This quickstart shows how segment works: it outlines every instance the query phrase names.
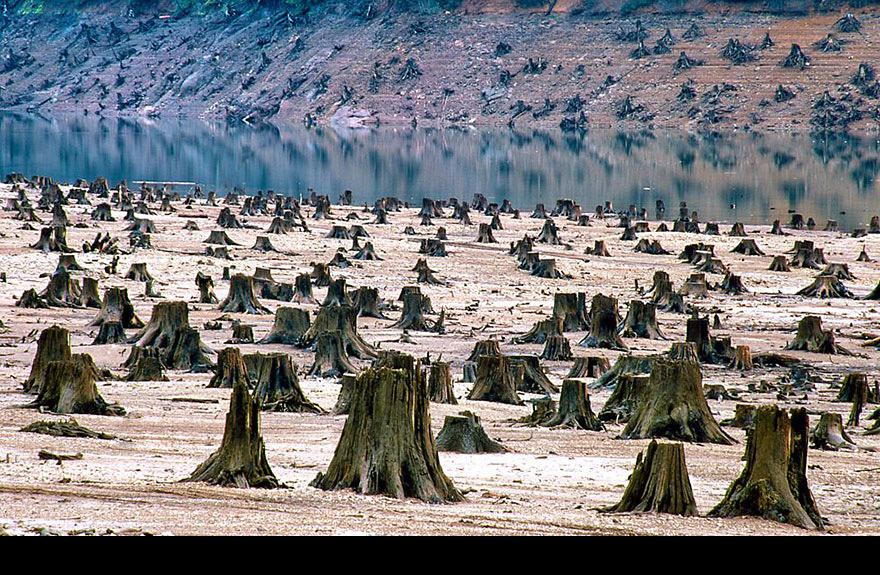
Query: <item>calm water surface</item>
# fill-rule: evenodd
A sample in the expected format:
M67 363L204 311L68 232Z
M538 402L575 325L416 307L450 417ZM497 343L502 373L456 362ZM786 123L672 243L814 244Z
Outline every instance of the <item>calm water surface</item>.
M837 219L846 230L866 224L872 214L880 214L880 141L849 139L819 141L804 137L747 134L713 138L676 133L626 133L598 131L575 135L552 132L392 130L337 132L330 129L310 130L297 126L251 128L198 122L47 118L0 115L0 176L14 171L32 175L49 175L60 181L106 176L108 180L196 182L221 194L237 185L248 191L271 190L288 194L303 194L310 187L335 199L343 189L353 189L356 203L372 202L377 196L394 195L417 203L423 196L471 198L478 191L495 202L507 198L520 208L531 208L539 201L551 206L560 196L575 199L590 213L597 204L611 199L618 210L632 204L647 207L653 218L655 200L664 199L668 216L676 216L678 203L683 200L705 220L767 223L777 218L786 221L790 209L815 218L821 227L828 218Z

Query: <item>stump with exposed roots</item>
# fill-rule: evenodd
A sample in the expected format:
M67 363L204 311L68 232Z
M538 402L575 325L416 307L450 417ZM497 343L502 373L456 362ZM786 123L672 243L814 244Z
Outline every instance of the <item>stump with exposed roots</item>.
M480 453L501 453L509 450L488 436L482 426L479 416L469 411L463 411L456 415L449 415L445 417L444 424L436 439L437 451L473 454Z
M511 373L510 361L506 356L500 354L496 355L482 355L478 357L476 378L473 386L468 396L470 400L491 401L516 405L522 405L522 401L516 390L516 383Z
M89 325L92 326L102 326L107 322L116 322L120 324L123 329L140 328L144 327L143 322L137 316L128 294L127 288L119 287L112 287L105 290L105 292L100 311L95 318Z
M154 306L149 323L128 341L138 347L159 349L163 363L169 369L190 369L196 366L209 366L214 365L209 356L215 353L203 343L197 331L189 325L187 301L162 301Z
M619 377L612 393L606 401L598 415L599 419L605 422L626 423L631 419L647 392L650 379L650 375L633 373L626 373Z
M242 488L276 488L280 486L266 458L265 447L261 432L259 402L250 395L246 381L238 380L233 387L223 437L220 448L199 465L185 482L204 482L214 485Z
M123 343L126 341L126 336L121 323L117 321L105 321L101 326L98 333L92 343L92 345L99 345Z
M390 326L406 330L417 331L438 331L438 325L442 327L442 323L429 320L424 317L423 311L425 307L425 302L426 296L417 288L408 290L403 293L403 307L401 318Z
M333 458L325 473L319 473L311 485L324 490L351 489L363 494L382 494L397 498L413 497L432 503L455 502L463 501L464 497L442 471L430 426L429 403L426 385L419 365L411 358L392 367L383 366L367 369L358 378L354 386L350 410Z
M293 302L303 304L313 304L317 303L313 295L312 286L312 277L308 274L300 274L295 278L294 289L294 293L292 299Z
M428 371L428 385L430 401L437 403L441 403L455 405L458 403L455 397L452 384L452 376L449 362L435 361L432 362Z
M232 276L228 294L225 300L220 304L219 309L225 312L234 313L257 314L267 314L271 312L256 299L254 292L254 285L253 278L244 274L238 273Z
M586 309L586 294L582 292L578 293L558 293L554 294L554 303L552 317L562 319L562 330L566 332L575 331L581 331L589 329L590 325L589 321L587 317L588 313Z
M670 439L692 442L713 443L728 445L736 442L719 427L710 411L703 392L700 366L697 362L659 359L654 362L648 386L648 391L640 400L635 412L621 434L621 438L630 439L664 437Z
M221 350L218 355L217 367L216 372L208 384L207 388L233 388L237 383L242 382L245 386L250 386L250 381L248 375L248 371L239 349L234 347L228 347Z
M541 355L541 359L553 361L565 361L573 359L573 355L569 341L564 335L552 335L547 338Z
M618 384L620 377L630 374L650 374L656 356L637 356L628 354L619 356L613 367L602 374L592 385L592 388L613 387Z
M526 333L521 336L514 338L513 342L518 344L533 343L540 344L546 342L549 337L554 336L561 336L563 332L562 323L562 318L553 316L547 319L540 320Z
M787 258L783 255L778 255L773 258L769 268L770 271L785 272L790 272L791 270Z
M479 223L479 229L478 236L476 240L477 243L498 243L493 235L491 225L484 223Z
M515 385L517 390L525 392L549 394L558 392L559 388L550 381L540 364L539 357L534 355L524 355L513 355L507 356L511 367Z
M811 447L818 449L831 451L846 450L857 450L858 446L854 442L847 433L844 427L841 415L829 412L823 412L817 425L811 432Z
M25 393L38 394L44 385L46 366L52 361L69 361L72 355L70 333L67 329L54 325L41 331L37 344L37 350L32 364L30 373L23 385Z
M541 424L547 427L562 427L579 429L583 430L600 431L604 430L604 426L591 409L589 394L586 381L582 379L564 379L562 386L556 414Z
M46 287L39 295L46 304L51 307L82 307L82 289L79 282L71 277L69 272L66 269L62 268L52 274Z
M826 331L822 329L821 317L809 315L800 320L794 340L785 347L786 350L798 350L816 353L848 355L852 355L852 353L836 343L834 333L830 330Z
M754 516L807 529L823 530L823 522L807 484L808 417L805 409L794 409L790 418L787 412L776 405L764 405L757 409L753 429L748 436L746 447L745 466L740 477L731 484L721 502L709 512L708 517L725 517Z
M318 334L315 344L315 358L308 375L326 378L341 376L346 373L354 373L358 371L351 362L341 335L339 331L329 331Z
M126 414L125 410L117 404L108 404L99 393L96 384L100 374L90 354L73 354L68 359L48 362L43 373L43 381L37 397L28 407L41 408L58 414L83 414L120 416Z
M626 318L620 325L617 332L624 337L629 337L651 339L666 339L660 330L656 317L656 305L650 302L646 303L639 300L631 300Z
M143 262L138 263L132 263L129 270L124 277L127 279L140 282L143 282L154 279L147 269L147 264Z
M750 256L764 256L765 254L758 246L754 239L743 239L737 246L733 248L732 252Z
M797 292L798 295L809 297L815 297L824 299L829 298L853 298L854 296L835 275L823 275L818 276L811 284Z
M628 352L628 347L618 335L618 329L619 316L617 299L601 294L596 294L593 299L589 314L590 322L590 330L587 336L578 344L583 347L615 349Z
M357 311L357 317L371 317L381 319L388 319L383 312L380 306L381 302L378 289L376 288L361 286L351 295L352 304Z
M293 412L324 413L322 408L308 399L300 386L296 371L296 366L291 360L289 355L282 353L271 353L267 354L256 353L244 355L243 359L248 371L249 378L255 384L254 399L260 403L261 409L266 410L284 412Z
M357 331L357 312L352 306L333 306L322 308L318 313L309 329L304 333L300 346L313 346L320 334L330 332L338 332L347 353L356 358L361 359L375 358L378 354L376 348L364 341Z
M597 356L588 356L586 357L577 357L569 371L567 378L597 378L609 370L611 367L609 359Z
M658 443L653 439L645 452L639 453L635 466L620 502L601 511L613 513L632 512L647 512L664 513L685 516L697 516L697 508L689 478L683 445L679 443Z

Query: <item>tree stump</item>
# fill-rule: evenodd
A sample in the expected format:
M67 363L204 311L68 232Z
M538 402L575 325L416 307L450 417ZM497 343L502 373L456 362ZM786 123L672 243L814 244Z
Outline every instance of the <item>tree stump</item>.
M569 342L565 336L561 335L554 335L547 338L544 348L540 357L542 359L554 361L564 361L571 360L573 356Z
M350 411L350 406L353 395L354 386L356 381L356 375L352 373L347 373L342 375L339 382L341 385L337 400L332 411L332 415L348 415Z
M696 516L698 513L689 478L683 445L679 443L658 443L653 439L645 452L639 453L634 469L620 502L601 511L614 513L633 512L646 512L665 513L684 516Z
M515 382L511 375L510 361L506 356L500 354L496 355L480 355L477 360L477 371L474 385L467 398L472 400L491 401L516 405L522 405L522 401L517 393Z
M158 302L154 307L149 323L129 341L139 347L160 349L164 366L170 369L191 369L195 366L210 366L214 363L207 357L213 354L212 350L202 343L197 331L189 326L187 302L182 301Z
M262 305L256 298L254 291L254 285L253 278L244 274L238 273L232 276L228 294L225 300L220 304L219 309L224 312L233 313L258 314L266 314L271 313L269 309Z
M332 280L330 273L328 264L312 263L313 269L310 275L313 285L319 287L325 287L329 286Z
M488 437L481 424L479 416L469 411L465 411L455 415L449 415L445 417L444 424L436 439L436 444L439 451L473 454L480 453L500 453L509 451L503 445Z
M729 367L741 371L749 371L753 370L754 366L750 347L745 345L736 346L735 356Z
M308 399L300 386L296 371L296 366L291 360L290 356L284 353L271 353L267 354L255 353L245 355L243 359L247 369L249 378L255 384L254 398L261 406L262 410L285 412L292 412L325 413L322 408Z
M796 294L808 297L827 298L854 298L854 295L833 275L819 275L810 285L797 292Z
M51 275L50 280L46 288L39 294L49 307L82 307L82 290L78 281L72 278L67 270L62 268Z
M700 366L694 362L659 359L654 362L648 386L649 392L641 398L634 413L621 434L621 438L630 439L664 437L681 441L715 443L727 445L733 444L734 440L722 430L712 416L703 393Z
M278 251L271 242L268 236L257 236L254 245L251 249L256 251L265 252L263 253L272 252L276 252Z
M578 344L583 347L615 349L628 352L628 347L620 338L617 330L619 318L617 299L597 293L593 298L589 314L590 320L590 330L587 336Z
M554 296L554 303L552 317L557 318L562 318L563 332L582 331L589 329L590 325L587 319L586 300L586 293L556 293Z
M823 412L817 425L811 432L811 447L818 449L831 451L846 450L858 450L857 446L846 432L843 424L841 415L829 412Z
M558 392L560 389L549 380L540 364L538 356L532 355L511 355L506 357L510 362L511 367L515 369L521 368L521 373L513 372L515 384L518 391L549 394Z
M321 333L330 332L338 332L345 347L345 351L352 356L359 359L375 358L378 354L377 350L361 338L357 331L357 314L353 307L342 305L322 308L318 313L312 325L304 335L300 345L305 346L313 346Z
M231 395L229 411L227 415L224 433L220 448L199 465L185 482L204 482L214 485L242 488L278 488L279 483L267 461L264 442L261 433L259 402L250 396L246 379L236 379Z
M207 388L233 388L239 381L243 382L245 386L250 386L250 381L248 375L248 371L239 349L235 347L228 347L221 350L218 355L217 368L216 372L208 384Z
M333 458L325 474L320 472L311 485L324 490L351 489L363 494L382 494L397 498L413 497L435 503L464 501L464 497L442 471L430 427L429 402L426 386L417 363L411 357L406 370L383 367L366 369L358 378L354 386L351 408Z
M54 361L68 361L72 356L70 334L67 329L54 325L41 331L37 343L37 347L30 373L23 385L25 393L38 394L44 386L46 365Z
M770 271L785 272L790 272L791 270L788 261L784 255L778 255L773 258L769 268Z
M230 344L247 344L254 343L253 326L240 323L241 322L233 322L232 329L232 338L225 343Z
M257 343L264 344L268 344L277 343L289 345L299 345L304 335L308 330L310 326L310 319L308 311L299 308L289 307L279 307L276 311L272 330L261 340Z
M597 356L589 356L587 357L577 357L568 374L565 378L569 379L589 377L587 378L597 378L606 372L611 369L609 359Z
M141 282L143 282L154 279L148 271L146 263L141 262L139 263L132 263L129 270L125 276L125 279Z
M650 374L656 356L636 356L628 354L618 357L613 367L605 372L590 386L594 388L613 387L618 384L620 377L629 374Z
M667 339L661 332L657 323L656 314L656 307L654 303L646 303L639 300L631 300L626 318L621 324L618 329L618 333L624 337L629 337L649 339Z
M195 282L199 290L199 297L198 302L211 304L219 302L214 292L214 283L211 277L199 271L196 275Z
M73 354L68 359L47 362L43 375L44 379L37 398L28 407L42 408L57 414L83 414L120 416L125 414L125 410L117 404L108 404L99 393L96 384L99 374L92 357L88 354Z
M737 253L750 256L764 256L766 255L757 245L754 239L743 239L732 251L732 253Z
M144 353L133 353L133 362L125 381L169 381L165 374L164 367L156 350L143 350L143 348L133 348L133 352L139 349L144 351Z
M457 405L457 401L454 394L452 383L452 376L449 362L435 361L430 365L428 379L428 385L430 401L438 403Z
M542 425L546 427L562 427L579 429L583 430L600 431L604 430L604 426L591 409L587 382L582 379L565 379L563 382L557 411L554 417L547 420Z
M89 325L92 326L102 326L107 322L116 322L120 324L123 329L139 328L143 328L144 324L137 316L128 294L127 288L119 287L112 287L105 290L104 296L100 310L96 317Z
M757 409L754 427L747 440L745 459L746 463L742 473L730 486L721 502L709 512L708 517L755 516L808 529L823 530L823 523L807 485L806 476L808 421L805 409L793 410L791 419L786 411L775 405L764 405Z
M362 286L353 293L351 298L353 307L357 310L357 317L372 317L382 319L388 319L380 308L380 299L378 289Z
M325 299L322 303L322 307L333 306L339 306L343 305L347 306L351 306L352 302L347 290L347 281L343 278L338 278L330 283Z
M310 375L324 378L341 376L346 373L354 373L358 371L352 364L341 336L340 332L330 331L318 334L315 344L315 357L314 362L308 373Z
M799 321L797 332L794 340L785 347L786 350L797 350L828 354L852 355L852 353L844 348L836 344L834 335L832 331L823 331L820 317L810 315L803 318Z
M107 321L102 323L99 332L93 341L91 345L99 345L123 343L126 341L125 333L121 323L117 321Z
M478 236L476 240L477 243L498 243L493 235L491 226L489 224L481 223L480 222Z
M745 429L751 429L754 424L754 420L757 408L753 405L741 404L737 404L735 407L734 417L730 419L722 421L721 424L723 425Z
M624 423L628 422L636 411L648 389L650 376L645 374L625 373L619 377L612 393L597 416L600 420L605 422Z
M313 295L311 276L308 274L300 274L295 278L294 291L292 301L302 304L313 304L317 303Z

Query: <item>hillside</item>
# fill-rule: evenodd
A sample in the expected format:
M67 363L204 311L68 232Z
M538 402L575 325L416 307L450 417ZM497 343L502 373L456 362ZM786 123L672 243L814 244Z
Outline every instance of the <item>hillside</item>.
M292 121L310 124L455 126L478 125L579 129L590 127L683 128L696 131L765 130L869 133L877 129L880 88L873 78L854 86L851 81L861 62L877 62L880 21L875 9L853 9L862 27L858 32L841 32L835 24L849 8L827 5L820 12L802 2L744 3L558 0L553 6L532 0L355 2L342 3L318 0L129 2L6 0L0 32L0 108L9 111L110 116L182 116L250 123ZM736 65L720 55L730 38L738 39L753 60ZM798 44L810 60L802 69L781 67L793 44ZM673 69L683 51L691 61L691 69ZM667 28L672 33L666 49L656 49ZM833 32L831 47L815 45ZM759 48L767 32L774 45ZM636 37L646 35L640 55ZM701 33L684 37L693 24Z

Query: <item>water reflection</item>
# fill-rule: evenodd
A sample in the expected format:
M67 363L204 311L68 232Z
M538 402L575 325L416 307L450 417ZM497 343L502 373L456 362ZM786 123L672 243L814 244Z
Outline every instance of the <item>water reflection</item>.
M235 127L197 122L149 122L141 120L55 119L2 115L0 119L0 173L47 174L64 181L105 175L112 182L127 180L197 182L220 193L235 186L299 194L311 187L334 198L344 189L352 189L359 204L389 194L417 202L422 196L470 198L477 191L496 201L507 198L521 208L531 208L536 202L553 203L557 197L570 197L589 210L610 198L619 209L631 204L648 207L651 214L656 200L662 198L673 214L679 201L685 201L705 219L762 223L778 218L786 221L789 208L815 218L820 226L828 218L838 219L847 230L862 225L880 209L877 205L880 146L876 140L840 139L815 140L774 135L743 134L724 137L706 137L677 133L625 133L592 131L583 135L557 132L390 130L340 133L330 130L306 130L296 126Z

